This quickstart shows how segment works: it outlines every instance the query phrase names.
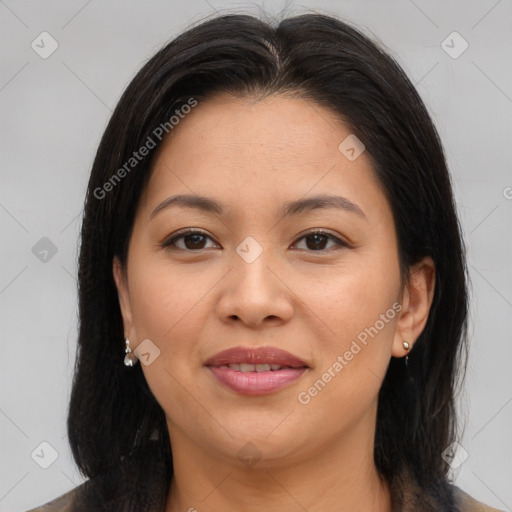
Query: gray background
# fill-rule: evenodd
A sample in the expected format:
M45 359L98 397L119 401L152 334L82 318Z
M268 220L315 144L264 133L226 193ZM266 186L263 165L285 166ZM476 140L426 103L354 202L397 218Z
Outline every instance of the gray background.
M88 174L101 134L120 95L140 65L162 45L196 21L217 11L256 13L263 7L269 14L278 14L284 6L284 1L254 3L196 0L132 2L85 0L55 2L0 0L2 62L0 81L1 133L1 158L0 221L2 236L0 276L1 337L0 418L0 511L23 511L54 498L83 482L73 464L64 429L76 346L76 262L81 210ZM512 181L511 165L512 61L512 5L510 0L453 1L397 0L384 2L375 0L287 2L289 15L315 10L339 15L385 44L417 86L436 123L447 152L466 241L473 290L470 363L460 409L467 421L461 444L469 457L453 472L457 484L478 499L504 510L512 510L512 422L511 321L512 295L511 251ZM44 60L30 45L46 30L60 45L53 54ZM470 46L455 59L446 52L441 43L456 30ZM457 37L446 40L453 54L461 51L463 41ZM40 443L47 441L59 456L46 470L41 467L52 462L52 449Z

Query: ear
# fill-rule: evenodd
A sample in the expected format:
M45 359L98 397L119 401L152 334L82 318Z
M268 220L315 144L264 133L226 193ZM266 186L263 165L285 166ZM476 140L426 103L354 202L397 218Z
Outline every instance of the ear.
M409 351L412 350L415 342L423 330L427 322L434 294L435 284L435 265L431 257L425 257L421 261L410 268L408 283L404 287L402 301L402 308L397 321L392 347L392 355L395 357L403 357L409 352L403 348L403 340L409 343Z
M136 343L136 333L133 324L130 300L126 272L116 255L113 259L113 277L117 288L120 307L124 329L124 336Z

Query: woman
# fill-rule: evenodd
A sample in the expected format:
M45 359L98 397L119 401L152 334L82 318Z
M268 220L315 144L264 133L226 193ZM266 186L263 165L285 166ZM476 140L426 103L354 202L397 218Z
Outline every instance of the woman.
M419 96L399 66L385 52L353 28L330 16L306 15L285 19L275 28L252 16L228 15L209 20L180 35L149 60L126 89L102 138L90 176L83 221L79 267L80 342L68 418L68 435L75 462L88 481L38 510L220 511L321 510L375 512L496 510L480 504L448 481L455 442L454 386L464 365L467 306L465 258L447 167L439 137Z

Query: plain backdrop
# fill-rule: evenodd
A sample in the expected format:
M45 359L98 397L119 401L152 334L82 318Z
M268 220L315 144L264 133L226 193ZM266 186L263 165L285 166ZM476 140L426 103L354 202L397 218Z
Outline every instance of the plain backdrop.
M2 237L0 275L1 340L0 415L0 511L24 511L58 496L83 482L71 459L65 425L76 346L77 307L76 292L76 260L83 199L92 161L103 130L120 95L143 62L161 46L194 23L214 13L241 13L278 15L285 6L284 0L254 3L195 0L133 2L85 0L63 2L0 0L1 73L0 77L1 151L0 225ZM511 171L512 93L512 4L509 0L453 1L399 0L286 2L286 15L315 11L340 16L386 46L404 68L428 106L446 149L467 246L472 288L469 367L460 409L467 423L457 458L466 460L452 472L457 484L476 498L505 511L512 510L512 345L511 340L512 314L512 175Z

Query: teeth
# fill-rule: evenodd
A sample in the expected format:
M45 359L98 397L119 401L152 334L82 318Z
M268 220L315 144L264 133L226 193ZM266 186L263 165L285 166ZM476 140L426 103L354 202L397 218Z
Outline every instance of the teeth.
M257 372L276 371L281 369L285 367L278 364L271 364L267 363L261 364L256 364L242 363L240 364L234 363L227 365L230 369L246 373L249 372ZM223 367L226 367L224 364Z

